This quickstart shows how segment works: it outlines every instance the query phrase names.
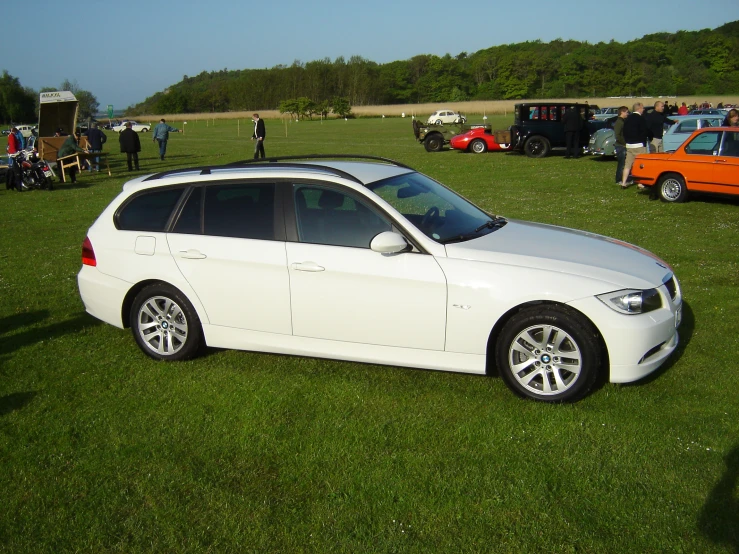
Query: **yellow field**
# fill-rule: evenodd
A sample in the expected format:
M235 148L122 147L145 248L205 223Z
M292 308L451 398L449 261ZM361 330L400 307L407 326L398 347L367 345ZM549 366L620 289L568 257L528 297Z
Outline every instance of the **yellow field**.
M530 100L502 100L494 101L450 102L376 106L352 106L352 112L357 116L372 116L401 117L403 113L407 117L414 115L424 118L437 109L445 108L457 110L466 115L507 115L513 111L514 104ZM715 107L719 102L735 104L739 104L739 94L718 96L652 97L612 98L570 98L545 101L585 102L602 107L625 105L629 107L638 100L648 106L659 100L669 101L670 104L685 102L689 105L706 101L711 102ZM217 124L217 119L244 120L247 125L251 119L253 111L185 114L154 114L139 116L135 119L145 122L154 122L163 117L168 121L173 122L195 121L199 122L211 122ZM277 110L259 110L260 117L264 119L288 118L287 114L282 114Z

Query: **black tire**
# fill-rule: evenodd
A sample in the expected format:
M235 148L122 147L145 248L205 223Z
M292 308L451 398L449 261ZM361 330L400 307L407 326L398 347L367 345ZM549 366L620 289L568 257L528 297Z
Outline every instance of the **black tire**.
M550 141L542 136L533 136L528 139L524 145L524 150L527 156L533 158L542 158L547 156L551 149Z
M196 357L204 343L200 320L191 304L180 291L166 284L148 285L137 294L131 306L130 321L132 332L138 345L145 354L157 360L179 361Z
M424 146L427 152L438 152L443 150L444 141L443 136L439 133L434 133L427 135L424 141Z
M486 153L488 149L485 141L481 139L475 139L470 143L469 148L470 151L476 154Z
M669 173L664 175L659 179L658 186L658 191L661 201L673 203L681 203L687 201L688 193L684 178L680 175L676 173Z
M597 332L590 322L578 313L565 307L551 306L533 306L522 310L511 318L503 328L496 342L496 361L499 372L508 387L519 396L545 402L573 402L585 396L595 383L601 364L601 342Z
M436 125L441 125L443 124L441 120L439 119L438 118L435 122Z

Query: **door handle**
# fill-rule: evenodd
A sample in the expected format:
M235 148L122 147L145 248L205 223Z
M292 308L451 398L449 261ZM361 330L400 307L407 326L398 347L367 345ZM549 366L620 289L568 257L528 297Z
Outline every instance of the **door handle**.
M182 250L179 252L181 258L190 259L204 259L208 257L199 251L195 249L190 249L188 250Z
M319 265L314 262L307 262L297 263L291 263L291 269L298 271L313 272L320 272L325 270L325 268Z

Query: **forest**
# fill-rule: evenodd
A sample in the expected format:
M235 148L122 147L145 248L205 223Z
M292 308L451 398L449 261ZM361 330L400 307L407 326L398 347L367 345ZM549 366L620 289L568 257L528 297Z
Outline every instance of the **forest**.
M417 55L410 59L382 64L357 56L302 62L296 59L291 66L281 65L266 69L222 70L202 73L192 77L185 75L181 81L130 108L127 114L221 112L257 109L277 109L285 100L305 98L319 105L332 106L339 98L353 106L531 98L556 98L586 96L621 96L722 94L739 92L739 20L711 30L651 34L627 43L611 42L593 44L571 40L535 41L495 46L472 53L462 52L455 56Z

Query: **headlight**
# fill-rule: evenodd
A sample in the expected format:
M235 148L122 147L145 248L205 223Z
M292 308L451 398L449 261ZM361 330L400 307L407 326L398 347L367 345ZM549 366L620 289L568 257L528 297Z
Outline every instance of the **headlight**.
M656 288L646 290L621 290L596 296L596 297L610 308L620 313L631 315L644 313L659 309L662 305L661 297Z

